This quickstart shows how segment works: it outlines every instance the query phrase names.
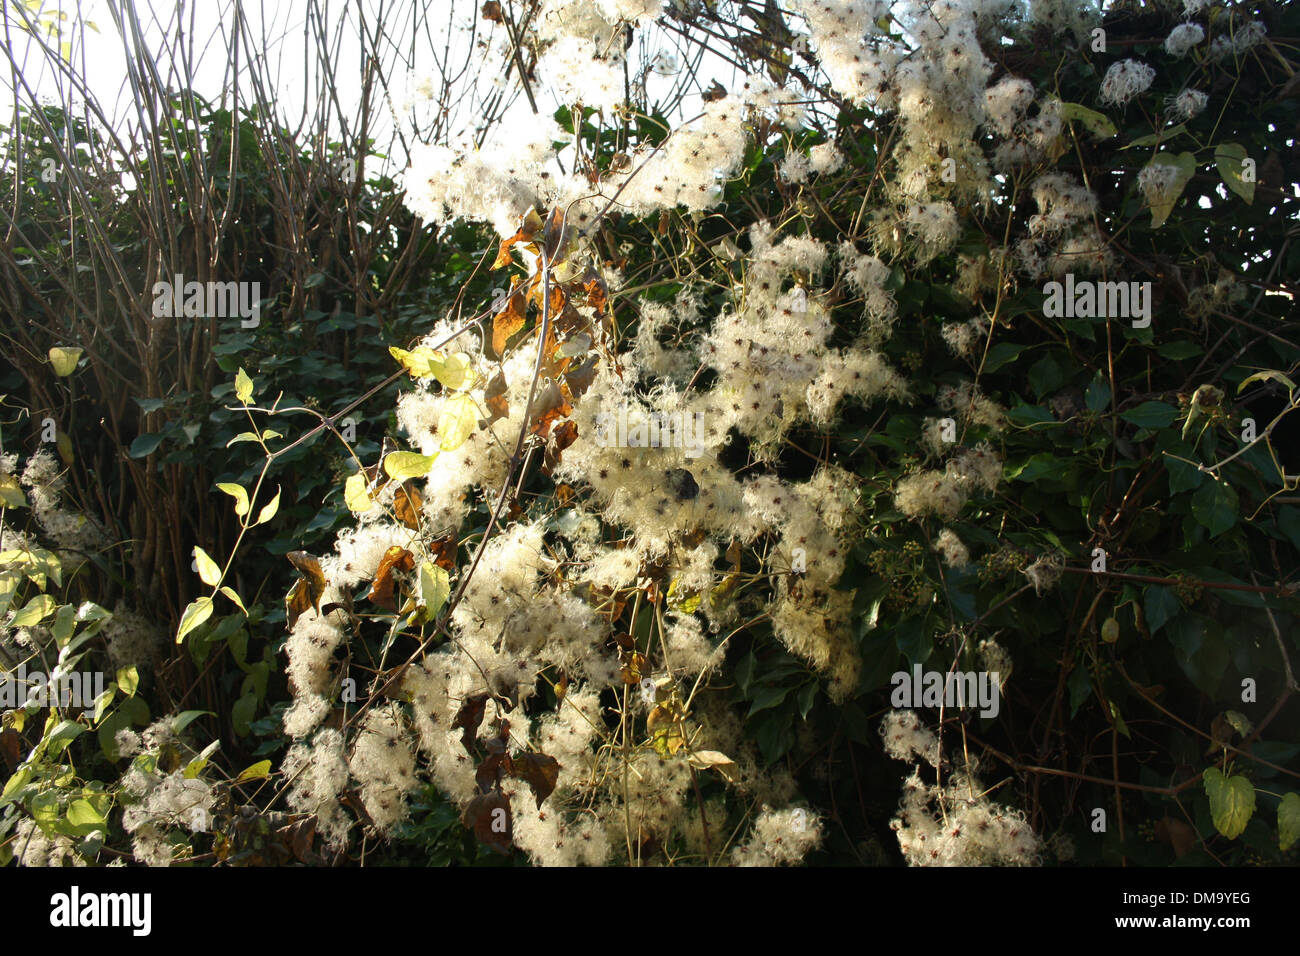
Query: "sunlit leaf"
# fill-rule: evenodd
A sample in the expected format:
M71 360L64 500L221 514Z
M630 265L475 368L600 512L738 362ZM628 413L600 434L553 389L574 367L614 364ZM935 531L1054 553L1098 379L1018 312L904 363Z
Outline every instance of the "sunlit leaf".
M440 440L440 448L445 451L451 451L460 447L476 429L478 420L478 410L472 398L465 394L456 394L448 400L442 411L437 430Z
M201 547L195 546L193 552L198 573L204 584L211 586L217 586L221 578L221 570L219 566Z
M241 366L236 373L235 392L236 396L242 404L247 405L251 400L254 388L254 383Z
M217 488L235 499L235 510L237 515L242 517L248 514L250 507L248 493L241 485L234 483L217 483Z
M54 347L49 349L48 356L56 376L65 377L69 375L75 370L77 363L84 351L80 348L70 348Z
M186 635L206 621L212 615L213 605L211 597L203 596L190 603L183 613L178 628L176 644L182 643Z

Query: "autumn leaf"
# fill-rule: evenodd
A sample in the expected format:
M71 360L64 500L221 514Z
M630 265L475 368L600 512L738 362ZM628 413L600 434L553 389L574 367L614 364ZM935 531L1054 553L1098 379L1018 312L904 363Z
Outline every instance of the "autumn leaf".
M460 447L474 431L477 426L478 417L477 408L472 398L464 394L457 394L448 400L443 409L437 428L442 450L451 451Z
M462 823L471 829L479 842L503 853L509 852L512 842L512 819L509 801L505 794L498 789L486 794L479 794L470 801L462 816Z
M493 332L491 340L491 357L499 361L505 357L509 341L526 323L526 297L522 288L518 288L507 299L503 308L495 316L493 322Z
M463 728L462 743L468 753L473 754L479 726L483 718L486 704L489 694L477 694L463 700L452 725L452 729Z
M635 685L640 683L643 670L647 662L645 656L638 651L634 651L629 655L625 655L621 671L621 678L626 685Z
M391 546L383 555L377 568L367 597L371 602L395 612L394 588L395 584L393 575L394 571L409 572L414 569L414 557L410 551L399 546Z
M485 402L491 415L485 424L490 424L500 419L509 418L509 404L507 398L507 383L502 373L498 372L488 383L485 393Z
M453 531L429 542L427 547L429 555L436 566L448 571L455 570L458 545L457 536Z
M545 754L526 752L514 757L512 763L512 775L528 784L535 798L539 811L543 801L554 791L557 783L560 766L555 759Z
M481 9L481 15L482 19L492 22L501 23L504 19L502 10L499 0L486 0Z
M537 434L544 438L548 437L551 425L558 419L572 414L572 407L565 398L559 385L553 381L549 381L537 390L532 407L533 424L530 430L530 434Z
M394 502L394 514L408 529L419 530L420 526L419 518L423 502L414 480L406 480L402 484L395 493Z
M303 551L294 551L287 554L287 558L301 576L295 583L286 598L286 611L288 628L292 629L299 616L309 608L313 608L319 613L320 601L326 587L326 581L317 558Z

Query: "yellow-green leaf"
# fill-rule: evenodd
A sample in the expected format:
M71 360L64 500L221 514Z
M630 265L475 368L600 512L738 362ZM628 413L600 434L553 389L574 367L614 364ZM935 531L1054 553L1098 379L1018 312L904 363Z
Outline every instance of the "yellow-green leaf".
M271 760L262 760L246 768L235 778L234 783L241 783L256 779L261 779L269 776L271 765Z
M1107 139L1118 134L1113 122L1105 115L1076 103L1062 102L1060 108L1061 118L1067 121L1080 121L1096 139Z
M278 510L280 505L281 491L277 487L277 492L271 501L265 506L260 511L254 526L266 523L273 519Z
M1283 796L1278 809L1279 845L1281 850L1285 852L1300 839L1300 796L1295 792L1288 792Z
M9 627L25 627L37 624L55 610L56 602L52 596L45 594L40 594L33 598L20 610L16 614L10 623Z
M1247 150L1239 143L1220 143L1215 150L1215 162L1225 186L1248 204L1252 204L1256 185L1253 176L1248 180L1244 176L1244 172L1247 167Z
M419 602L423 609L423 620L433 620L445 605L450 595L450 581L447 571L433 563L426 561L421 564L419 575Z
M374 504L368 490L368 481L364 472L359 471L346 478L344 492L345 503L352 513L363 513L369 510Z
M27 501L17 479L12 474L0 474L0 506L8 508L18 508L27 506Z
M186 608L179 623L176 644L182 643L186 635L202 624L212 615L213 603L210 597L203 596L190 603Z
M438 455L427 456L411 452L398 451L389 454L384 461L384 469L391 479L399 482L412 478L422 478L427 475L430 467Z
M201 547L195 546L193 552L198 573L204 584L211 586L217 586L221 578L221 570L217 564Z
M124 668L120 669L116 672L116 681L119 689L129 697L133 697L138 689L139 679L137 669L133 664Z
M251 399L254 388L254 384L252 380L241 367L237 370L235 385L235 394L242 404L247 405Z
M234 483L218 483L216 487L235 499L235 509L238 516L242 517L248 514L250 506L247 492L241 485Z
M68 806L67 815L68 822L78 827L99 828L106 826L106 820L87 799L79 799L74 801Z
M54 347L49 349L48 356L56 376L65 377L69 375L75 370L77 363L84 351L80 348L70 348Z
M1163 152L1156 155L1147 166L1171 166L1176 172L1172 185L1168 189L1158 200L1149 204L1152 215L1152 228L1161 227L1172 212L1186 185L1195 173L1196 163L1194 155L1186 151L1175 155Z
M454 450L462 445L477 426L478 410L472 398L466 394L456 394L449 399L443 409L438 426L441 449L445 451Z
M1204 787L1209 798L1212 820L1217 830L1228 839L1234 839L1244 831L1255 809L1255 793L1253 785L1246 777L1239 775L1227 777L1217 768L1211 766L1203 775Z
M237 592L229 586L221 586L219 589L221 593L225 595L233 601L247 617L248 612L242 600Z

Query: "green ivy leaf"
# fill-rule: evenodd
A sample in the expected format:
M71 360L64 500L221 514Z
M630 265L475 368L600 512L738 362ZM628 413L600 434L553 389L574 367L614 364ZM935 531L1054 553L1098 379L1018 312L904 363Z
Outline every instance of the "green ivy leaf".
M1300 796L1295 792L1288 792L1283 797L1278 808L1279 846L1282 851L1286 851L1300 839Z
M1220 480L1205 482L1191 498L1191 509L1193 517L1210 532L1211 537L1217 537L1235 525L1238 517L1238 497L1234 489L1226 482Z
M1215 162L1221 177L1226 187L1241 198L1248 204L1252 204L1255 190L1255 181L1243 179L1243 175L1247 153L1245 147L1237 143L1220 143L1215 150Z
M1168 219L1187 184L1195 173L1196 165L1195 155L1186 151L1176 155L1162 152L1154 157L1148 166L1171 166L1176 171L1173 183L1166 193L1156 202L1150 205L1152 216L1152 229L1159 228Z
M1203 781L1210 804L1211 815L1216 829L1228 839L1234 839L1244 831L1255 809L1255 790L1250 781L1242 775L1227 777L1217 768L1211 767L1204 772Z

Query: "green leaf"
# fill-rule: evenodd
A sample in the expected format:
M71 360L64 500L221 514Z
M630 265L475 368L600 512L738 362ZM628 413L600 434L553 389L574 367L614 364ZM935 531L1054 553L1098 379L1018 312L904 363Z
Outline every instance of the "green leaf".
M27 507L27 500L18 481L12 474L0 474L0 507L11 508Z
M266 523L273 519L280 507L281 491L278 487L277 492L271 501L265 506L260 511L254 526Z
M221 586L219 589L221 593L231 599L247 617L248 612L240 596L235 590L228 586Z
M1253 178L1248 182L1243 176L1247 153L1246 148L1237 143L1220 143L1215 150L1215 162L1221 177L1226 187L1249 204L1253 203L1255 184Z
M219 584L221 577L221 570L217 564L201 547L195 546L193 552L198 573L203 583L209 586L215 586Z
M431 466L437 458L437 454L427 456L412 452L398 451L389 454L384 460L384 469L391 479L399 482L413 478L423 478L428 475ZM362 490L364 491L364 476L359 471L357 475L363 478ZM345 487L345 499L348 494Z
M1152 228L1159 228L1168 218L1187 184L1195 173L1196 161L1193 153L1183 152L1176 155L1162 152L1153 158L1147 167L1164 166L1172 167L1176 172L1171 186L1158 200L1150 205L1152 216Z
M234 483L217 483L216 488L235 498L235 508L237 516L243 517L248 514L250 507L249 498L247 492L241 485Z
M423 609L423 620L428 621L434 620L450 597L450 585L448 571L431 562L426 561L421 564L419 575L419 602Z
M231 708L231 718L233 727L239 736L245 736L251 731L251 724L256 711L257 697L255 693L249 692L240 697Z
M133 697L138 689L139 679L136 666L132 665L119 669L116 673L116 681L119 688L127 697Z
M197 599L189 604L184 611L179 624L176 640L177 645L182 643L186 635L202 624L212 615L213 603L210 597L205 596Z
M765 686L759 688L754 696L747 716L752 716L757 713L780 705L793 688L786 686Z
M54 347L49 349L48 356L56 376L65 377L69 375L75 370L77 363L84 351L80 348L70 348Z
M1234 526L1238 517L1238 497L1234 489L1223 480L1212 480L1204 483L1193 495L1191 501L1191 511L1194 518L1209 531L1211 537L1217 537Z
M52 596L45 594L39 594L31 599L22 609L18 611L9 623L9 627L27 627L37 624L54 611L57 602Z
M464 390L473 385L475 377L471 358L463 352L447 355L426 346L420 346L410 351L391 346L389 351L412 376L420 379L435 378L447 389Z
M172 729L174 733L179 734L187 727L201 716L216 716L214 712L202 710L188 710L180 713L174 718L172 725Z
M990 349L984 367L984 373L990 373L1015 360L1019 354L1029 346L1005 342L994 344Z
M1278 812L1279 842L1280 849L1285 852L1300 839L1300 796L1295 792L1287 792L1279 803Z
M1153 147L1186 131L1185 122L1178 125L1139 137L1122 148L1127 149L1138 147Z
M241 367L237 371L235 383L235 394L239 401L244 405L248 405L252 397L254 388L254 384L252 380Z
M243 783L252 780L265 778L269 775L271 768L271 760L262 760L242 770L232 783L236 784Z
M1090 133L1098 139L1106 139L1117 135L1117 130L1113 122L1105 115L1076 103L1062 102L1060 108L1060 115L1063 120L1081 122Z
M89 830L98 829L106 826L107 821L87 799L76 799L68 806L67 818L70 823L79 828L85 828Z
M1147 401L1133 408L1121 413L1120 417L1126 421L1147 428L1157 429L1167 427L1176 419L1178 412L1175 407L1167 403L1155 401Z
M1227 777L1215 766L1205 770L1203 781L1210 804L1211 815L1216 829L1228 839L1234 839L1244 831L1255 809L1255 791L1250 781L1242 775Z
M1148 631L1154 636L1180 609L1180 602L1172 589L1163 585L1151 585L1145 592L1143 609Z
M438 433L441 437L441 449L445 451L454 450L464 443L477 426L478 410L472 398L465 394L455 394L444 406L437 429Z
M146 457L154 452L162 442L163 435L159 433L146 433L137 436L132 442L128 450L129 457L137 459Z
M1293 381L1280 371L1274 370L1262 370L1247 377L1238 385L1237 394L1255 381L1273 380L1285 385L1289 392L1294 393L1296 387Z

